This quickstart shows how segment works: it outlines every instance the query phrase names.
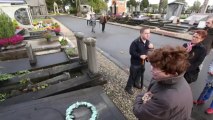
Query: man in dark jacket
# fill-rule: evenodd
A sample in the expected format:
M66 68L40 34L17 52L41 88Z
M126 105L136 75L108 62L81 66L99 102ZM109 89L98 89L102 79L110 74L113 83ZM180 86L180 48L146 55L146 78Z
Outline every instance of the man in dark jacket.
M103 14L100 18L100 24L102 24L102 31L103 33L105 29L105 25L107 22L107 17Z
M132 86L133 86L140 89L143 87L143 76L145 69L145 62L144 62L147 56L147 53L149 49L154 49L153 44L151 44L149 40L150 34L150 29L148 28L142 28L140 31L140 37L133 41L130 46L129 52L131 56L131 60L130 73L127 84L125 88L125 91L132 95L133 94L134 94L132 90ZM140 79L141 77L141 81Z
M206 40L205 38L203 42L202 42L205 47L207 51L207 54L209 54L209 51L210 53L212 46L213 48L213 17L209 18L208 18L206 22L206 26L204 30L208 31L207 32L207 35Z
M146 93L142 93L137 96L133 108L133 112L136 117L141 120L190 120L192 108L193 104L192 103L193 99L191 89L189 85L184 78L183 75L187 68L189 64L187 59L188 55L184 48L179 46L175 48L171 47L166 47L157 49L152 52L148 57L149 61L152 66L152 80L150 84Z

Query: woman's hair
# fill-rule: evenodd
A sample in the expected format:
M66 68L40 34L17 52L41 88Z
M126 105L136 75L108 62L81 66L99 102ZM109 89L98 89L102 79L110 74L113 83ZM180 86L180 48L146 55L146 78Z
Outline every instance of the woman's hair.
M207 36L207 32L204 30L195 30L194 33L196 33L200 36L201 36L202 39L205 39Z
M148 59L152 66L160 69L167 74L176 74L180 75L181 73L185 72L189 65L188 58L188 53L187 53L185 48L181 46L174 47L168 46L167 46L160 48L156 49L152 52L148 54Z

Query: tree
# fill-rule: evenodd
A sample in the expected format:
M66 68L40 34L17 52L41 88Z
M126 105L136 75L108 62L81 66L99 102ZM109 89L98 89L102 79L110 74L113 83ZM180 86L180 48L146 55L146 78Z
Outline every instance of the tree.
M140 4L140 9L143 10L145 9L143 8L147 8L149 5L149 1L147 0L142 0Z
M200 9L201 4L198 0L196 1L195 1L193 5L190 9L190 10L195 12L198 13Z
M159 8L158 9L159 13L163 13L161 12L165 11L166 7L167 9L168 0L160 0L159 4Z
M93 7L93 10L97 13L98 13L102 10L106 9L107 8L107 4L102 0L88 0L88 4L92 7Z
M137 2L134 0L129 0L127 3L127 8L128 6L130 9L130 5L137 7L135 6L137 6Z
M152 10L152 13L156 13L155 12L159 7L159 5L157 4L151 4L149 5Z

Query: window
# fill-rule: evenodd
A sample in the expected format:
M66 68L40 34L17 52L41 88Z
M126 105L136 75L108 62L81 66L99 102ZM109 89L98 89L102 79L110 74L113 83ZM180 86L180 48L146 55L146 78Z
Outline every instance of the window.
M28 14L26 8L21 8L17 10L16 10L14 14L16 20L20 23L24 25L30 25L30 22Z

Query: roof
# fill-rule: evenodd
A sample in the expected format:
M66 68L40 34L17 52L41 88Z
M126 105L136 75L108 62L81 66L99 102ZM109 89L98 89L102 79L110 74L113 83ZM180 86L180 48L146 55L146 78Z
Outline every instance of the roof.
M167 5L174 4L186 4L182 2L172 2Z
M25 3L25 0L0 0L0 3Z

